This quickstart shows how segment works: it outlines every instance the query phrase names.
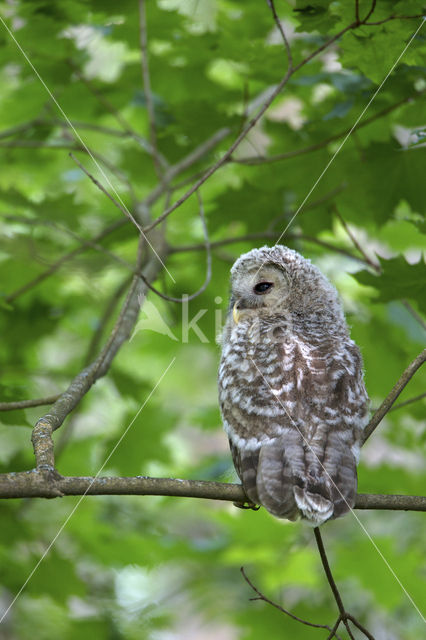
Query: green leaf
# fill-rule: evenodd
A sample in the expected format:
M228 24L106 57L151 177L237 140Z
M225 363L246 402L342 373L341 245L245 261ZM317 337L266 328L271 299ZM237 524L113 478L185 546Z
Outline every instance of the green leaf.
M405 299L413 300L418 303L420 309L426 313L426 303L424 292L426 273L425 263L422 259L418 263L412 264L408 263L403 256L399 256L388 260L381 259L380 263L382 270L381 275L375 275L367 271L358 272L353 276L357 281L366 286L374 287L379 293L377 301L382 302L387 302L392 300Z

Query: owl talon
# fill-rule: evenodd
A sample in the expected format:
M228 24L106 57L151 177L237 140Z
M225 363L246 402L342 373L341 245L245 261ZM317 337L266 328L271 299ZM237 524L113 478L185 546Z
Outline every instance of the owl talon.
M241 509L258 511L260 509L260 505L255 505L254 503L248 502L235 502L232 504L236 507Z

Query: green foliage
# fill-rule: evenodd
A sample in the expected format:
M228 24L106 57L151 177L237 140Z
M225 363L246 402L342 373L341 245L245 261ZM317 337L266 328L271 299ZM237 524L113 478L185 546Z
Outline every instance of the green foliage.
M357 281L364 285L377 288L379 293L378 301L387 302L406 298L415 302L424 313L426 312L426 303L424 294L425 274L425 262L421 260L415 264L411 264L405 260L402 255L392 259L380 261L382 270L379 278L367 271L360 272L355 275Z
M424 223L424 33L420 31L399 60L421 18L386 20L391 16L418 16L423 10L421 1L379 1L367 25L349 29L336 43L296 72L266 114L225 163L201 188L211 242L239 241L213 249L212 278L206 290L184 308L150 294L132 338L120 349L107 376L99 380L55 435L58 471L65 475L95 475L121 439L103 470L103 474L170 476L236 482L217 407L216 378L219 351L215 341L226 314L229 266L242 251L275 241L291 222L281 240L317 263L342 293L353 336L362 349L372 407L377 407L424 343L424 330L414 315L425 312ZM4 27L0 24L0 317L0 403L56 394L85 366L94 333L100 330L96 355L106 341L123 301L137 250L138 232L128 221L95 239L123 216L69 158L69 150L116 197L137 214L136 204L157 186L158 178L147 148L150 135L146 91L142 84L138 3L133 1L67 0L53 2L20 0L0 5L0 13L47 86L43 85ZM15 640L88 638L132 640L215 636L244 639L320 636L262 602L249 602L253 594L239 572L240 565L264 593L303 619L331 625L338 615L316 553L311 530L228 504L161 497L107 496L45 500L3 501L0 507L0 608L10 603L61 528L65 526L1 626L0 637ZM172 203L182 196L198 174L220 159L286 72L288 59L268 4L259 0L162 0L146 3L149 62L158 150L173 165L224 126L230 130L221 142L173 180ZM423 632L419 615L365 533L364 526L411 597L421 605L422 513L357 512L361 525L351 516L324 526L325 542L345 603L379 637L413 640ZM422 458L424 399L389 413L364 449L359 470L359 490L366 493L421 494L425 478ZM297 64L355 21L355 2L318 0L289 2L275 2ZM41 407L0 413L0 472L27 470L34 466L29 429L47 408ZM202 284L207 263L204 250L171 253L166 262L174 281L163 270L154 285L171 296L194 293ZM166 238L171 247L204 243L196 197L191 197L168 218ZM404 401L425 391L418 371L397 401ZM342 218L381 273L374 273L345 230ZM198 331L184 332L185 312L190 320L199 314ZM359 0L360 20L370 12L371 0ZM153 217L164 212L165 194L153 205ZM176 360L150 399L149 395L172 358ZM81 139L94 155L98 167L82 149ZM284 159L263 163L256 160L288 154ZM71 129L49 91L74 125Z

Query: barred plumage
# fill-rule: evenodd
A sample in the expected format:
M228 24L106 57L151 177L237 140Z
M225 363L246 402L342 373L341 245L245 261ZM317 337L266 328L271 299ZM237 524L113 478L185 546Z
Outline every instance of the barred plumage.
M248 497L254 502L262 505L275 516L295 520L301 517L316 525L344 514L353 506L357 487L357 465L361 433L368 420L368 398L363 382L362 361L357 345L350 339L341 304L335 289L317 268L295 251L282 246L252 250L238 259L231 270L231 297L228 315L222 338L222 356L219 371L219 397L224 426L229 438L234 463Z

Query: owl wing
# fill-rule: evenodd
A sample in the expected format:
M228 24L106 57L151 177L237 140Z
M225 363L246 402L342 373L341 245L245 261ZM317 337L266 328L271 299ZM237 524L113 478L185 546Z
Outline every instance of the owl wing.
M282 411L280 417L281 435L262 444L259 452L256 483L259 500L270 512L279 517L294 519L298 514L316 524L342 515L354 505L357 486L357 475L356 468L361 430L365 423L367 414L367 397L362 378L361 358L355 344L351 342L337 354L326 350L327 355L311 354L296 349L293 372L277 399Z

